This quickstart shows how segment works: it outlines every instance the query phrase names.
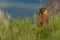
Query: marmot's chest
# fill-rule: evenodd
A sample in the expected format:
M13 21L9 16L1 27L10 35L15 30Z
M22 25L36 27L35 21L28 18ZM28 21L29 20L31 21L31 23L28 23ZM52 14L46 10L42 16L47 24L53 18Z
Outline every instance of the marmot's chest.
M40 21L42 22L46 21L47 16L48 15L44 14L40 16Z
M46 14L42 14L40 17L42 19L44 19L48 16Z

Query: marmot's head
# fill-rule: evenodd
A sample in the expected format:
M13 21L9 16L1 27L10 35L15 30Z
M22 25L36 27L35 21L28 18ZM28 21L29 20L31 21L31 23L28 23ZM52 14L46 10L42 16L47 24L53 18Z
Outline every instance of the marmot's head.
M47 9L45 8L39 8L39 14L44 14L42 13L47 12Z

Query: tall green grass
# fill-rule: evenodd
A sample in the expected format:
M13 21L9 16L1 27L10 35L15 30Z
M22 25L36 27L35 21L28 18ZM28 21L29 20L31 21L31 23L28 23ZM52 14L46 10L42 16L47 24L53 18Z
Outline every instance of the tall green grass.
M60 20L59 16L55 16L53 19L53 16L52 16L49 21L49 26L48 27L45 25L44 25L41 27L37 27L36 24L32 24L32 22L29 17L28 19L27 17L23 19L18 19L20 18L15 19L11 18L9 21L9 24L7 28L4 24L3 25L1 20L0 22L0 40L60 40Z

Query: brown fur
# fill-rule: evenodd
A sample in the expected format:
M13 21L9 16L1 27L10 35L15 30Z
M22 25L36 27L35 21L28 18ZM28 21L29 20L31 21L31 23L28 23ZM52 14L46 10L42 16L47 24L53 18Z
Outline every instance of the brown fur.
M48 26L48 10L45 8L39 8L39 20L37 26L42 26L43 24L47 24Z

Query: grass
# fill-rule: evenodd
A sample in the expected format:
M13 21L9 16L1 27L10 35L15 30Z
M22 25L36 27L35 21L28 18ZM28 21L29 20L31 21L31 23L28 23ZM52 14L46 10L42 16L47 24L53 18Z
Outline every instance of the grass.
M32 24L32 22L29 17L28 19L27 17L23 19L18 19L20 18L15 19L11 18L9 21L9 24L7 28L4 24L3 25L1 20L0 22L0 40L60 40L60 20L59 16L55 16L53 19L53 15L50 19L49 26L50 27L46 27L45 25L39 28L40 27L38 27L34 24Z

